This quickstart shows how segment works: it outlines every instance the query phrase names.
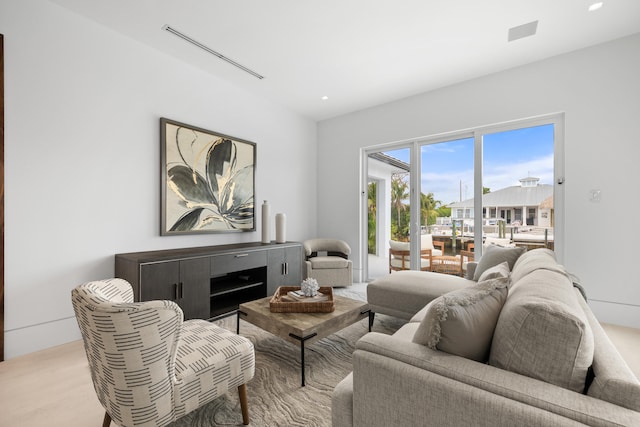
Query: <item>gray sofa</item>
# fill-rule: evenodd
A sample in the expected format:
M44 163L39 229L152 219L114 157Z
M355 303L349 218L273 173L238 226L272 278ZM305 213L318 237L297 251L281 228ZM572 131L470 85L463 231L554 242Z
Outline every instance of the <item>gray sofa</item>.
M353 371L335 387L332 403L333 426L538 426L640 426L640 384L623 360L592 313L580 288L556 261L553 252L543 248L522 253L488 249L470 274L475 280L426 272L398 272L370 284L368 294L371 308L410 320L393 335L371 332L358 341L353 356Z

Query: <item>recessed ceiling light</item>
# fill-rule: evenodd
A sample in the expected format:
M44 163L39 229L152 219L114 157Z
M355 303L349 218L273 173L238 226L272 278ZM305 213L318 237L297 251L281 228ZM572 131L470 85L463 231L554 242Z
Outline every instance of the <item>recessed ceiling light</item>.
M324 95L326 96L322 96L321 99L324 100L328 100L328 96Z
M590 11L594 11L599 9L603 6L603 2L595 2L590 5L588 9Z

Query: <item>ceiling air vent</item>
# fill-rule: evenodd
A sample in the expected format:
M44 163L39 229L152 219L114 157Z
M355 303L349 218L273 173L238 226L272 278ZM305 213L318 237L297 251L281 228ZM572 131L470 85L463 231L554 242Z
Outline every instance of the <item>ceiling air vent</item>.
M162 29L178 37L203 50L234 66L246 72L259 79L263 79L263 76L248 68L227 57L190 37L179 31L173 28L168 25L164 25Z
M535 35L537 30L538 21L537 20L525 24L510 28L508 31L508 41L511 42L523 38Z

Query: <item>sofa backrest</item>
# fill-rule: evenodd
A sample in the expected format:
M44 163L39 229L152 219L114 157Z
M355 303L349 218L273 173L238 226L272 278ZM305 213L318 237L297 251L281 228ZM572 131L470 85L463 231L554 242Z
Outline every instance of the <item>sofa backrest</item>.
M588 371L593 361L594 349L594 338L588 319L577 298L579 297L564 269L557 264L553 255L544 250L534 250L522 255L515 264L511 274L512 282L507 300L503 307L495 329L489 361L491 365L557 385L580 393L584 392Z
M593 365L592 366L594 377L588 389L588 395L620 406L640 412L640 383L608 337L583 299L579 299L593 330L595 346Z
M551 250L544 248L540 248L525 252L518 258L513 266L511 277L512 282L515 283L528 274L538 269L551 269L564 271L564 269L561 265L557 264L555 253Z

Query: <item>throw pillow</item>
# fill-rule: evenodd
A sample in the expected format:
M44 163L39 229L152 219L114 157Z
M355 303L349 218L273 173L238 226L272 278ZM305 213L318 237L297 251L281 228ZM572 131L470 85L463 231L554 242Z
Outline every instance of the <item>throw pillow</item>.
M428 306L424 317L414 335L413 342L452 354L482 362L487 362L495 325L507 296L508 277L487 280L470 287L450 292L435 299Z
M505 261L484 271L479 278L477 282L482 282L488 280L498 278L504 278L509 277L510 272L508 263Z
M506 248L495 245L490 245L485 248L476 268L473 280L478 281L484 271L503 262L507 262L509 266L509 270L512 270L515 263L519 257L524 253L526 249L522 247Z

